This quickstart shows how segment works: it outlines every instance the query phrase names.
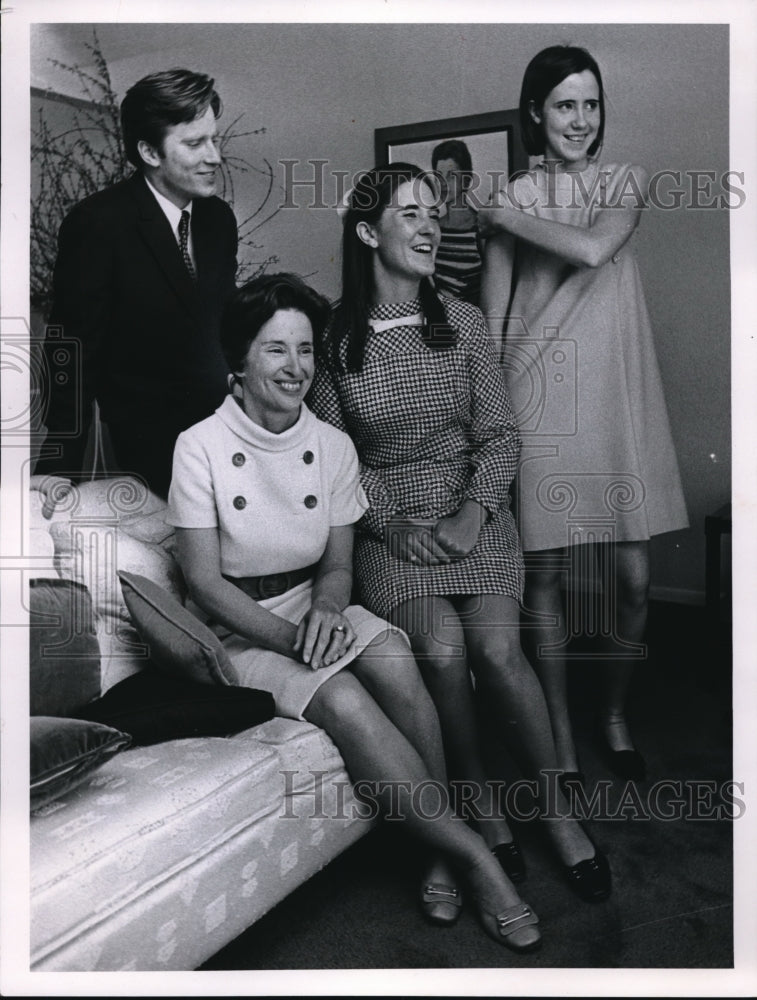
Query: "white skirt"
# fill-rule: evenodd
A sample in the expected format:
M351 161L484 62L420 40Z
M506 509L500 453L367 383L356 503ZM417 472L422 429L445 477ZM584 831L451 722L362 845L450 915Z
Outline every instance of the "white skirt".
M237 675L236 684L268 691L274 696L277 715L300 720L314 694L323 683L351 663L369 645L383 636L403 636L410 656L410 646L405 633L379 618L361 606L352 605L342 611L356 634L356 639L344 656L332 664L315 670L308 665L266 648L254 646L247 640L235 634L216 631L231 661ZM259 601L260 606L297 626L312 605L312 580L307 580L279 596Z

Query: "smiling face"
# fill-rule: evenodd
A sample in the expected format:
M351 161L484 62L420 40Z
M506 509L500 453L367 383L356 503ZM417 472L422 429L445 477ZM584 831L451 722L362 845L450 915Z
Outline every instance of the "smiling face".
M417 178L400 184L375 226L362 221L358 226L358 235L374 252L374 273L377 301L401 301L416 297L421 278L433 276L436 254L440 240L439 215L439 196L427 181Z
M237 374L241 380L243 407L248 417L267 430L278 433L292 426L298 419L302 402L311 384L314 373L313 329L305 313L292 309L278 311L260 328L245 357L243 368Z
M145 174L154 187L179 208L184 208L193 198L209 196L215 194L221 158L218 146L218 125L213 111L210 105L204 113L192 121L168 127L160 149L156 149L143 141L138 142L138 150L145 164Z
M590 69L567 77L549 93L541 109L530 108L532 119L543 127L545 159L560 160L568 167L577 170L582 170L588 165L589 149L596 138L601 124L601 115L598 82Z

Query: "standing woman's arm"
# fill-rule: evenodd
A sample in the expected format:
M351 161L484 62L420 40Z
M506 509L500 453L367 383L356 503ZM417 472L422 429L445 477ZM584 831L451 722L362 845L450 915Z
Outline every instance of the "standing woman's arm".
M497 232L486 240L483 255L483 263L481 287L481 309L484 315L496 358L501 359L504 335L504 325L511 292L514 256L514 237L505 232Z
M646 170L639 166L631 166L617 173L612 179L606 205L598 205L592 224L587 228L537 217L519 209L517 199L509 197L496 206L484 206L479 211L479 224L484 234L505 232L516 238L522 239L560 257L570 264L581 267L598 267L608 262L628 240L638 225L646 203L649 180Z

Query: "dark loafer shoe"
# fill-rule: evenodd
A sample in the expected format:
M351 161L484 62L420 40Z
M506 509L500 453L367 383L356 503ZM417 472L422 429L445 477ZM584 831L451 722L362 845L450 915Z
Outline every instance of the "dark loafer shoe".
M611 875L609 865L604 855L597 848L593 858L584 860L573 866L565 866L564 870L567 881L570 886L584 901L597 902L609 897L611 890Z
M643 756L636 749L614 751L607 748L606 755L608 765L615 775L627 781L644 781L646 777L646 765Z

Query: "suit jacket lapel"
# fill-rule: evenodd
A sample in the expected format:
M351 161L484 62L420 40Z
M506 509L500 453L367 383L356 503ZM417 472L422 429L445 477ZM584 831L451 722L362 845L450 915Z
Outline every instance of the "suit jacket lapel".
M218 227L216 223L217 211L210 210L215 207L209 199L199 199L194 199L192 213L192 231L194 256L198 278L197 282L200 288L213 285L212 278L221 263L218 257L217 250L219 246Z
M177 242L167 218L148 188L142 177L139 175L134 177L134 194L138 211L138 227L144 241L179 298L191 314L198 315L199 297L196 285L186 269Z

